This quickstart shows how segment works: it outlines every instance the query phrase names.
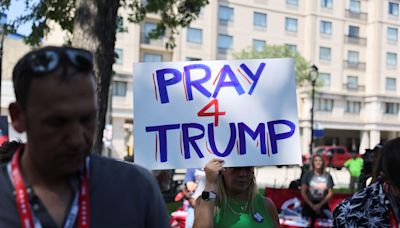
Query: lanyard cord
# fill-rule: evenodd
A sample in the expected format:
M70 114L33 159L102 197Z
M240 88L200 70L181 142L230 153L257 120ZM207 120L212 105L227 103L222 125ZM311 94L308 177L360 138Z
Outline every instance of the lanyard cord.
M16 202L18 211L20 218L22 228L40 228L42 227L38 218L32 212L31 207L29 203L29 199L25 184L23 180L20 168L18 163L19 163L21 153L21 149L25 146L21 145L16 151L11 161L8 165L8 171L16 192ZM89 166L89 157L87 157L82 175L80 181L80 188L79 193L75 194L74 200L64 226L64 228L71 228L73 227L77 217L78 217L78 228L89 228L90 216L90 210L89 206L90 199L88 178L89 180L89 173L87 169Z

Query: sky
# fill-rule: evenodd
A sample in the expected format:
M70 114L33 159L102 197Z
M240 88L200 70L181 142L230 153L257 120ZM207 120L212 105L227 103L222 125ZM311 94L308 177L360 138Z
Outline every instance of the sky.
M21 15L22 12L24 12L25 2L24 0L11 0L11 4L9 9L10 10L6 11L7 16L7 20L9 23L11 19L12 20ZM17 33L24 35L28 35L31 31L31 27L32 23L26 23L17 28ZM32 1L34 2L38 1L36 0Z

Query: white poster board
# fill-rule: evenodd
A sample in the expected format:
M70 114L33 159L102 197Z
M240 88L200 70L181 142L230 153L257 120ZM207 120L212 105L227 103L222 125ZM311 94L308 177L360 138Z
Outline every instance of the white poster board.
M296 90L294 72L294 64L292 59L263 59L255 60L206 61L184 62L139 63L134 65L134 159L136 163L150 169L202 168L211 159L215 157L224 158L226 167L241 166L261 166L268 165L301 164L300 140L296 100Z

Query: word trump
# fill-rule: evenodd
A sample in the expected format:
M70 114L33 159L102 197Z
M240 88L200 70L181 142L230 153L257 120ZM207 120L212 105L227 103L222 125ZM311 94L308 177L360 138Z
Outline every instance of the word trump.
M186 97L188 101L193 100L193 89L195 89L203 95L208 98L212 97L217 98L219 93L222 88L228 88L230 87L235 89L238 95L244 94L245 92L236 75L229 64L223 66L214 80L213 85L217 84L212 92L203 85L212 78L212 74L210 67L204 64L195 63L197 64L191 64L183 67L183 72L180 71L174 68L165 68L156 71L156 80L155 85L158 89L158 93L162 104L169 103L169 97L167 88L176 84L183 82ZM247 92L250 96L252 94L261 76L266 64L261 62L254 74L245 63L243 63L239 66L238 71L246 80L251 86ZM202 77L197 79L192 78L195 71L197 74L201 73ZM155 79L153 74L153 81ZM244 70L243 74L241 70Z
M229 123L230 133L229 141L224 149L218 149L216 145L216 138L214 132L214 124L211 123L204 126L198 123L189 123L152 126L146 127L146 132L156 132L156 152L159 137L160 161L163 162L168 162L168 132L178 129L181 129L181 151L183 149L183 155L186 160L191 158L190 148L192 148L199 158L203 158L204 156L197 143L204 138L211 145L209 150L207 142L206 144L209 152L219 157L225 157L231 154L234 147L235 143L239 143L238 150L238 155L246 155L246 135L250 137L253 141L259 138L260 142L260 151L262 155L270 154L269 153L268 145L270 141L271 154L278 154L278 148L277 141L291 138L295 131L295 125L293 122L286 120L276 120L265 123L259 123L254 130L242 122L236 123ZM290 129L287 131L278 133L276 130L276 126L284 127ZM197 134L193 134L193 132L197 132Z

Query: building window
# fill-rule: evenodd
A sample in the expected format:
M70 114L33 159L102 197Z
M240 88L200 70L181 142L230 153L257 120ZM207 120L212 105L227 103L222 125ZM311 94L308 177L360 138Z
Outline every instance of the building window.
M359 61L359 52L355 51L353 51L349 50L347 53L347 58L348 62L353 63L358 63Z
M186 57L186 61L200 61L203 59L199 58L191 57Z
M259 27L267 27L267 14L258 12L254 12L253 17L253 25Z
M253 49L259 52L263 51L265 47L266 43L264 40L261 40L253 39Z
M187 31L187 42L191 43L195 43L200 44L202 43L202 29L190 28L188 28Z
M127 86L127 82L123 81L113 81L112 84L112 92L113 96L119 96L124 97L126 96Z
M233 37L228 35L219 34L218 37L218 39L217 44L219 49L231 49L233 44Z
M293 44L285 44L285 45L290 52L292 53L296 53L297 51L297 45Z
M333 99L326 99L320 98L315 100L317 101L315 102L316 106L316 110L319 111L323 111L330 112L333 110L333 106L334 102Z
M144 25L144 33L145 43L148 43L150 40L149 33L156 29L157 28L157 24L156 23L146 22Z
M351 26L350 24L349 28L348 32L349 30L349 32L348 36L351 37L358 38L359 36L359 27L357 26Z
M319 58L321 60L330 61L331 59L331 48L325 47L320 47Z
M388 52L386 55L386 64L392 66L396 66L397 64L397 55L396 53Z
M331 83L331 78L329 73L321 73L319 74L319 78L321 81L323 86L326 87L330 87Z
M162 62L163 58L161 54L144 54L143 62Z
M361 10L360 1L358 0L350 0L349 5L349 10L353 12L360 12Z
M328 21L325 21L321 20L320 23L320 33L324 34L328 34L328 35L332 34L332 23Z
M346 107L345 112L350 113L360 113L361 107L361 102L353 101L346 101Z
M114 50L115 56L115 64L121 65L123 62L123 50L119 48L115 48Z
M124 32L123 17L119 16L117 16L116 23L116 31L117 33L122 32Z
M394 16L398 16L399 14L399 4L394 2L389 2L388 11L389 14Z
M350 89L357 89L358 87L358 77L354 76L347 76L347 88Z
M390 41L397 41L398 37L398 30L397 28L389 27L387 29L387 39Z
M331 9L333 4L332 3L333 0L320 0L321 7L323 8L327 8Z
M388 114L390 114L397 115L399 111L399 105L400 104L396 103L385 102L385 112L383 113Z
M387 79L386 77L386 84L385 82L386 88L386 90L395 91L396 89L396 78L392 78L388 77Z
M234 14L233 8L225 6L220 5L219 7L218 18L219 16L219 21L224 22L234 21L233 20L233 12Z
M297 19L293 18L290 18L286 17L285 20L285 27L286 31L293 32L297 32Z
M286 0L286 3L287 5L298 6L298 0Z

